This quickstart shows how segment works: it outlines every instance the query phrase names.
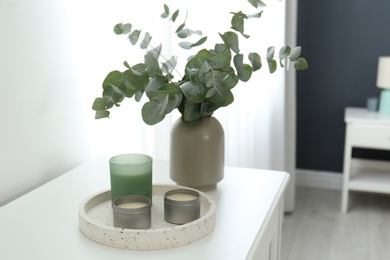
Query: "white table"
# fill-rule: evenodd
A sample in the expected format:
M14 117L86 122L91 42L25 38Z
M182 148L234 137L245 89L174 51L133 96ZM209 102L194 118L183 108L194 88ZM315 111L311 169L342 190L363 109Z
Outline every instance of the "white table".
M215 201L217 205L217 216L215 229L204 238L191 244L171 249L148 251L136 251L113 248L99 244L87 238L79 231L78 214L78 207L82 200L90 195L105 189L109 188L109 180L108 157L101 157L90 161L74 169L16 200L0 208L0 259L10 259L14 260L23 259L67 259L95 259L116 259L187 259L239 260L244 259L280 259L281 228L283 213L282 196L290 176L284 172L269 171L243 168L226 167L224 180L218 184L217 189L207 192ZM153 183L173 184L169 178L167 162L154 161Z
M351 165L352 149L355 147L377 149L390 150L390 115L383 115L376 112L371 112L364 108L346 108L345 113L346 131L344 157L343 175L344 175L342 195L341 211L345 213L348 211L348 203L349 191L358 191L382 193L390 193L390 171L383 170L382 167L370 167L369 169L359 168L352 168Z

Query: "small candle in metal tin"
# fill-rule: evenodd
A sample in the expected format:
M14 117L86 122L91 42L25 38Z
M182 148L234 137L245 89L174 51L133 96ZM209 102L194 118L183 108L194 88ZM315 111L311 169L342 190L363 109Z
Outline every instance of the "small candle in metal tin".
M193 190L185 189L177 189L166 192L164 198L164 216L165 220L171 223L176 224L183 224L194 221L200 217L200 200L199 193Z
M149 229L151 226L151 201L148 197L136 195L131 195L127 196L120 197L114 200L112 205L113 207L114 227L132 229Z

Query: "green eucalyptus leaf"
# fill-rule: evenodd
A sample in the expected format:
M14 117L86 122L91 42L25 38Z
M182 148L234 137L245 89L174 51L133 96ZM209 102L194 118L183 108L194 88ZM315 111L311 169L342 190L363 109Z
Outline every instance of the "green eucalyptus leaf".
M305 58L301 57L295 62L294 67L295 69L300 70L304 70L308 68L308 63Z
M182 112L182 117L183 121L188 122L194 122L195 124L195 121L201 120L200 106L201 105L192 103L187 100L184 101L184 106Z
M210 61L214 69L218 69L227 70L230 68L231 58L231 52L229 48L224 44L216 44L214 50L210 51L210 53L215 55L210 55Z
M141 63L137 64L131 67L131 70L133 74L138 75L145 74L143 73L147 72L147 68L145 64L144 63Z
M163 114L165 110L168 103L169 97L168 93L154 98L153 101L155 101L157 104L157 108L156 112L159 114Z
M260 7L266 7L267 6L263 1L259 0L257 0L259 8Z
M202 66L209 56L211 52L205 49L201 49L203 50L198 51L198 53L189 60L186 65L186 69L199 68Z
M234 13L231 21L231 26L233 29L239 31L242 35L244 32L244 19L247 19L247 16L240 11L241 12Z
M244 34L244 19L245 19L249 18L245 14L240 11L240 12L234 14L231 21L231 28L241 33L245 38L249 38L250 36L246 34Z
M267 53L267 61L269 62L273 60L275 51L275 47L273 46L269 47L268 46Z
M280 49L279 54L280 66L283 67L284 67L284 65L282 61L286 59L287 59L287 58L291 52L291 48L288 46L284 46Z
M236 68L237 74L240 80L244 82L246 82L251 78L252 72L252 67L247 64L243 64L243 56L242 54L238 54L234 56L233 61Z
M162 19L163 18L167 18L168 17L170 12L169 8L165 3L164 5L164 13L161 14Z
M106 98L100 97L95 99L93 104L92 109L96 111L101 110L106 108Z
M258 6L257 1L255 0L248 0L248 1L253 7L257 8Z
M107 98L108 100L117 106L119 106L119 103L123 100L125 96L122 90L119 88L112 85L108 86L103 90L103 97Z
M164 83L163 90L164 90L168 91L166 92L169 93L170 97L180 94L181 96L181 90L180 86L176 83L166 83L165 85Z
M186 79L190 81L195 82L200 81L196 79L199 78L200 73L200 69L196 68L186 68L185 77Z
M170 99L171 98L177 96L181 96L182 94L180 87L175 83L166 83L161 87L160 87L157 89L149 89L148 92L148 96L150 100L159 99L160 99L166 95L168 95Z
M177 36L182 39L187 38L190 34L189 29L183 29L177 32Z
M139 91L135 93L134 97L137 102L139 102L140 101L142 97L144 92L143 91Z
M192 43L190 42L179 42L179 46L182 48L187 50L191 49Z
M169 97L168 103L164 112L166 114L170 113L180 105L182 99L182 95L180 91L178 94L172 97Z
M179 10L176 10L172 16L172 21L175 22L179 14Z
M226 45L227 46L237 54L240 52L239 47L239 43L237 34L233 32L226 32L222 35L223 34L219 34L222 39Z
M177 60L175 56L172 56L170 59L165 62L162 63L162 67L163 71L167 74L167 73L171 73L174 68L175 68L177 64Z
M222 73L218 71L210 71L204 75L204 80L206 84L206 88L211 88L216 87L220 84L223 84L220 82L223 82L223 78L221 78L221 75Z
M230 89L225 88L221 87L222 88L217 88L215 93L210 98L206 99L206 102L203 102L201 108L201 114L204 115L211 115L215 111L221 107L223 107L227 106L233 102L234 101L234 97Z
M233 59L234 64L237 70L241 67L243 66L243 55L241 54L236 54Z
M231 87L226 84L230 75L228 73L215 70L213 70L205 74L204 75L204 80L206 83L206 87L209 88L213 88L211 87L217 88L222 86L223 87Z
M302 47L298 46L294 48L293 48L289 56L289 59L292 61L296 61L299 57L301 54L301 48Z
M252 65L253 71L257 71L257 70L261 69L262 66L261 59L260 55L256 53L250 53L248 56L249 60L250 60Z
M131 68L127 61L124 61L124 66L129 69Z
M229 68L231 69L225 72L224 72L226 76L224 78L223 82L225 86L229 89L231 89L236 86L239 80L239 79L234 70L232 69L234 68Z
M143 73L143 71L141 72L132 67L129 67L129 69L131 72L133 74L137 76L141 76Z
M202 45L205 41L206 43L207 37L203 37L195 43L190 46L193 47L194 47Z
M206 88L212 88L217 84L215 78L211 78L211 79L206 81ZM206 96L207 98L207 95Z
M268 60L268 65L269 71L270 73L274 73L276 71L277 67L277 63L274 59L269 61Z
M154 92L152 91L158 90L162 88L163 88L166 83L166 78L160 75L157 75L157 76L149 80L148 84L145 88L145 92L148 94L150 92Z
M95 115L95 119L98 119L105 118L109 117L110 113L109 111L105 110L100 110L96 111Z
M183 29L181 30L176 33L178 37L183 39L188 37L189 36L196 34L201 36L202 34L203 33L199 30L194 31L190 29Z
M151 54L149 55L152 55L154 58L159 59L160 53L161 55L162 48L162 44L160 44L156 47L154 47L147 52Z
M230 66L231 57L230 54L223 53L221 54L216 55L212 57L211 57L210 61L212 62L214 70L215 69L220 69L225 70L229 68Z
M214 50L216 54L228 54L230 57L231 59L231 52L229 48L228 48L226 44L222 44L220 43L215 45Z
M160 122L165 118L165 114L162 114L158 113L159 105L157 102L153 101L143 104L142 111L141 110L143 120L146 124L150 125L154 125Z
M202 31L198 30L193 31L195 30L191 30L191 35L197 35L202 36L203 32L202 34Z
M179 94L181 94L181 90L179 85L176 83L165 83L161 90L159 90L164 92L164 93L169 95L169 97L173 97Z
M138 41L140 37L139 38L141 31L139 30L135 30L129 35L129 39L132 45L135 45Z
M125 86L124 90L122 87L122 89L126 97L131 97L135 94L140 91L144 91L145 87L149 84L149 75L147 71L140 72L133 67L129 70L125 72L124 73L124 77L123 82ZM133 73L136 72L137 74Z
M174 109L178 108L180 104L182 99L181 96L182 98L181 92L180 95L177 95L173 97L169 98L169 100L166 108L164 113L167 114L171 113Z
M280 49L279 54L280 58L282 58L282 59L286 58L290 55L291 51L291 48L288 46L284 46Z
M148 52L144 57L144 62L146 66L150 76L152 78L156 77L157 74L161 73L160 67L159 66L159 62L158 60L152 53Z
M125 24L119 23L114 26L114 30L115 34L119 35L122 34L126 34L130 33L132 26L130 23Z
M250 39L250 35L242 33L242 36L248 39L249 37Z
M185 23L181 24L176 30L175 33L177 33L182 30L184 29L185 25Z
M141 43L140 47L142 48L140 49L146 49L149 45L151 41L152 38L148 32L146 32L144 36L144 38Z
M168 64L164 62L164 63L161 64L161 69L163 73L167 74L171 73L170 72L168 65L170 64Z
M260 7L264 7L267 5L260 0L248 0L249 3L256 8Z
M166 77L162 75L159 75L155 78L150 81L158 79L159 83L157 84L158 86L151 88L148 89L148 93L151 95L150 98L151 99L153 98L153 94L157 92L160 96L162 92L165 96L165 94L170 94L168 95L172 96L180 92L180 87L176 84L178 83L170 83L166 81Z
M215 88L210 88L207 92L205 97L207 98L211 98L216 92L217 89Z
M123 77L121 72L116 70L109 73L104 80L102 85L104 89L109 86L113 85L115 86L119 86L123 80Z
M165 4L164 5L164 9L165 13L168 13L169 15L170 11L169 6Z
M246 82L251 78L253 70L251 66L247 64L244 64L240 69L238 72L238 76L241 81Z
M213 68L207 60L205 60L200 69L200 73L203 74L208 72L212 70Z
M170 71L167 63L162 63L161 65L161 69L163 73L168 74L169 74L169 70Z
M115 25L113 30L115 34L119 35L123 33L122 24L120 23Z
M181 85L181 88L185 97L190 101L195 104L200 103L204 101L207 90L205 86L200 84L194 83L190 81L186 82Z
M262 10L261 12L249 15L246 16L249 18L260 18L263 12Z

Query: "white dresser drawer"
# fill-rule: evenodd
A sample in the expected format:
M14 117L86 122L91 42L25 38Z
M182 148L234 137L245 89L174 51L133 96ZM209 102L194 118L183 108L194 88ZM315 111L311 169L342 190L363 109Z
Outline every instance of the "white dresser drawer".
M390 126L377 125L373 124L372 125L358 124L347 124L348 137L350 142L352 146L363 147L367 148L390 149Z

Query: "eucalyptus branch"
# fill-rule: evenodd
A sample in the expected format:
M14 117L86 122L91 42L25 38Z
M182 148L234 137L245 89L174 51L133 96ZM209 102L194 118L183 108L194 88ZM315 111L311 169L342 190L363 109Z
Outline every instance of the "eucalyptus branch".
M131 66L125 61L126 70L122 72L115 70L109 73L104 80L102 97L96 98L92 107L96 112L95 119L109 117L109 109L120 104L124 98L133 98L139 102L145 93L149 100L143 105L142 114L144 122L150 125L156 124L164 119L166 115L177 108L182 115L182 120L192 124L198 123L205 117L210 117L217 109L230 105L234 100L232 90L240 80L244 82L251 80L252 73L262 68L262 61L267 60L269 72L273 73L278 67L275 58L280 60L280 67L284 67L283 60L294 63L294 68L301 70L308 68L307 61L301 56L301 47L296 47L292 49L288 46L280 47L279 56L275 56L275 46L267 48L267 57L262 59L256 52L249 52L248 57L250 64L244 64L244 57L239 48L239 32L245 39L250 37L244 33L245 19L254 18L260 18L263 11L252 15L247 15L241 12L232 13L231 30L219 35L224 43L217 43L213 50L202 49L188 59L182 75L175 66L177 57L173 56L170 60L161 53L162 44L155 47L151 45L151 36L147 33L140 37L141 30L132 30L132 24L117 24L114 28L115 34L127 34L132 45L136 45L141 38L140 49L147 49L144 58L144 62ZM202 35L201 31L194 31L186 26L187 16L185 21L177 27L175 34L180 38L192 38L192 34L198 34ZM180 47L188 49L202 45L208 37L202 37L196 42L179 42ZM179 15L179 9L171 15L168 5L164 5L164 12L160 17L165 18L171 18L173 24ZM251 5L257 8L264 5L261 0L247 0ZM176 71L181 78L174 83L172 72Z

